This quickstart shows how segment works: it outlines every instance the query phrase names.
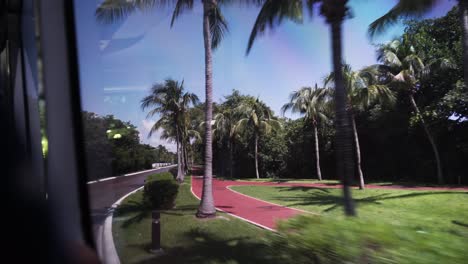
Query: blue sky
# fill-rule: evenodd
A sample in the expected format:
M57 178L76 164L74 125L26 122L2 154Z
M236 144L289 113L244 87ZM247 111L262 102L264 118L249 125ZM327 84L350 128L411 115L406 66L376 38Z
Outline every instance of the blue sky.
M170 29L171 10L153 10L144 13L138 12L123 21L113 24L99 24L94 17L94 11L99 1L75 1L82 106L84 110L94 112L102 115L111 114L138 127L143 142L153 145L163 144L174 151L174 144L160 140L157 134L148 140L146 136L156 117L148 118L139 106L139 102L148 92L152 84L160 82L169 77L178 80L184 80L186 89L195 93L204 101L204 55L202 33L202 7L198 2L193 11L183 14ZM249 56L245 56L246 44L259 9L250 7L233 6L222 9L231 30L214 54L214 98L217 103L234 89L258 97L265 102L277 113L287 100L290 93L304 86L320 85L324 76L331 71L330 36L329 28L321 17L316 16L312 19L306 17L301 25L287 22L273 32L269 32L257 40ZM367 28L370 23L390 9L396 0L351 0L350 4L355 17L344 22L343 39L345 61L356 69L375 63L375 50L367 35ZM457 3L453 0L442 0L427 17L441 17ZM372 42L376 43L385 42L402 33L404 27L400 23Z

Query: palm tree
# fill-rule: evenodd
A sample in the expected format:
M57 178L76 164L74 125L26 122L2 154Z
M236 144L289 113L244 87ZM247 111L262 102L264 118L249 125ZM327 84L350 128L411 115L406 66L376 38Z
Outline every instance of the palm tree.
M233 156L234 146L235 139L237 135L236 126L239 119L239 115L232 109L225 109L215 115L214 120L215 120L214 125L213 134L222 142L227 140L227 146L229 150L229 169L230 167L229 173L231 179L234 175L234 160Z
M281 128L281 123L277 120L273 119L273 112L262 102L258 98L254 101L250 101L244 102L238 107L238 110L244 117L239 120L236 125L235 131L240 133L245 132L248 127L250 127L253 129L254 137L254 150L255 170L257 179L261 178L260 177L258 166L258 143L259 137L263 134L269 134L273 130Z
M436 0L399 0L391 10L371 24L368 31L371 37L382 33L390 26L396 23L400 18L408 18L419 17L431 10L438 1ZM464 72L464 81L465 87L468 87L468 0L457 0L460 17L460 21L462 30Z
M197 216L202 218L214 216L216 212L214 205L212 190L212 151L211 122L213 115L213 78L212 51L218 47L228 29L227 23L219 8L218 1L220 4L233 2L229 0L201 0L203 7L203 17L202 21L205 57L205 95L206 99L205 104L205 119L206 123L205 134L205 153L203 187L201 200ZM175 3L171 23L171 27L177 18L185 11L193 9L194 5L194 0L176 0L172 1L162 0L106 0L97 8L96 15L99 20L106 22L111 22L125 17L138 10L147 10L157 6L164 6L170 3Z
M192 109L188 109L187 113L184 117L182 129L183 129L181 134L182 136L181 140L184 142L182 150L183 155L182 155L184 167L184 171L185 171L187 175L191 166L191 163L189 159L189 153L191 150L191 140L200 140L201 138L200 134L197 130L192 128L191 126L192 112L194 111L190 111L194 108L190 108Z
M359 188L364 190L365 186L364 177L361 166L361 153L357 128L356 124L355 115L357 112L364 111L373 104L378 103L385 105L390 105L395 101L395 97L393 93L386 85L380 84L379 79L379 73L377 68L373 67L367 67L359 71L353 71L350 65L346 64L343 67L343 73L345 85L348 93L348 109L351 119L354 138L357 171L359 175ZM334 78L334 73L331 73L325 77L325 87L333 88L330 86L333 82ZM334 89L329 89L332 94Z
M335 74L335 91L334 95L335 99L336 133L337 159L337 172L343 183L344 209L346 215L351 216L356 215L355 208L350 189L350 181L353 177L354 171L352 140L352 130L349 117L346 108L347 97L342 72L342 25L344 18L349 15L347 4L349 0L305 0L305 6L302 0L265 0L262 6L254 25L248 42L247 53L248 54L258 34L264 34L267 30L279 25L285 19L298 23L302 22L304 9L308 9L309 14L312 15L315 4L320 4L320 14L326 18L326 22L330 25L331 33L333 71Z
M437 178L439 183L442 184L444 180L442 170L442 166L437 145L423 117L415 100L414 96L418 90L422 89L420 80L427 76L430 72L437 68L445 69L453 67L451 62L445 59L441 59L433 60L426 64L424 63L423 58L419 57L414 48L404 39L402 41L396 40L384 45L380 45L378 49L378 60L384 64L379 66L385 73L389 81L388 85L397 88L403 89L407 94L411 105L415 113L417 118L420 122L431 145L435 158L437 169Z
M176 143L176 149L178 162L177 163L178 167L176 180L180 183L184 181L184 177L187 173L186 172L186 163L184 157L184 148L183 146L185 142L183 138L183 132L184 128L183 123L176 128L173 124L175 122L170 117L166 118L162 116L155 124L151 130L148 136L151 136L153 132L160 128L163 130L160 137L162 139L171 141Z
M311 122L314 130L315 149L316 165L316 172L318 180L321 181L322 179L320 164L319 146L318 131L318 125L319 121L325 121L328 119L326 115L327 110L325 98L327 95L326 90L322 88L318 88L316 83L315 88L308 87L304 87L297 91L291 93L290 98L290 102L283 105L282 110L283 116L286 111L290 110L294 113L299 113L305 116L305 119Z
M184 182L183 163L184 158L182 156L185 143L183 136L183 131L186 130L184 120L186 119L188 109L191 104L196 104L199 100L195 94L187 92L184 92L184 83L167 78L163 84L156 84L152 86L150 94L141 100L141 106L142 110L150 109L146 117L152 117L156 115L160 115L160 117L153 126L149 133L149 137L160 128L165 129L161 137L167 139L175 139L177 146L178 169L177 176L177 180L180 182Z

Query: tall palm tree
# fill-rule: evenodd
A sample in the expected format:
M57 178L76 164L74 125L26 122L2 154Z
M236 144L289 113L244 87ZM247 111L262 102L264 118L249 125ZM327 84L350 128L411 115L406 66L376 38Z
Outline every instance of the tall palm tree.
M186 165L183 152L184 150L183 144L184 146L183 133L184 130L183 123L177 126L179 127L174 126L174 117L166 116L168 117L161 117L153 126L148 136L150 137L158 128L163 130L160 136L161 139L176 142L177 162L178 167L176 180L180 183L184 181L184 177L186 174Z
M177 179L180 183L184 181L183 164L183 160L182 153L184 148L185 142L183 139L183 131L186 129L184 119L185 121L188 109L191 104L196 104L199 100L195 94L184 91L184 83L167 78L163 84L156 84L152 86L150 94L141 100L141 106L142 110L150 109L146 117L152 117L158 114L160 117L152 127L149 133L149 137L160 128L164 128L163 138L170 139L175 139L177 146L178 170L177 175Z
M378 49L378 60L383 63L380 68L384 70L389 81L388 85L397 88L403 89L407 94L411 105L417 118L420 122L432 147L437 167L437 179L441 185L444 181L441 162L437 145L432 135L428 126L425 121L415 100L414 96L418 90L422 89L420 80L424 78L433 70L437 68L442 69L453 67L452 63L445 59L440 59L432 60L425 64L423 58L419 57L414 48L404 38L402 41L396 40L384 45L380 45Z
M361 153L358 133L356 124L355 115L358 112L366 110L371 105L377 103L384 105L390 105L395 101L395 97L392 91L387 86L380 83L379 80L379 70L375 67L367 67L359 71L353 71L350 65L346 64L343 67L344 82L348 93L348 109L352 125L354 140L356 160L356 164L359 178L359 189L365 189L365 181L361 166ZM334 80L334 73L331 73L325 77L324 86L331 88ZM332 94L334 89L329 89Z
M205 58L205 95L206 99L205 116L206 125L205 134L205 153L203 187L201 200L197 215L202 218L214 216L216 212L214 205L212 190L212 151L211 122L213 115L213 80L212 51L218 47L228 29L227 23L220 10L218 2L221 4L233 2L229 0L201 0L203 8L203 16L202 21ZM99 20L106 22L110 22L121 19L138 10L147 10L157 6L162 7L168 5L174 4L174 8L171 23L171 27L177 18L184 12L194 8L194 0L176 0L172 1L164 0L106 0L97 8L96 15Z
M311 122L314 130L314 134L316 165L316 172L318 180L321 181L322 179L320 164L319 144L318 133L318 125L320 121L325 121L328 119L326 115L327 110L326 103L326 98L327 94L325 89L321 88L318 88L316 83L315 88L308 87L304 87L297 91L294 91L290 96L290 101L284 105L283 104L282 111L283 115L290 110L294 113L299 113L302 115L304 115L306 120Z
M356 215L355 208L350 189L350 181L353 177L354 171L352 139L352 130L349 117L346 108L346 100L347 96L341 69L342 65L342 24L344 20L349 14L347 4L349 0L291 0L287 1L281 0L265 0L262 6L254 25L248 42L247 53L250 51L255 40L259 34L264 34L267 30L279 25L285 19L298 23L302 23L304 9L308 9L309 14L312 15L315 4L320 4L320 14L326 18L326 22L330 25L331 34L333 71L335 74L335 100L337 163L337 172L343 183L344 211L346 215L351 216Z
M371 37L383 33L390 26L396 23L402 18L410 18L419 17L431 10L439 0L399 0L393 8L387 13L370 24L368 32ZM462 30L464 73L464 83L467 88L468 86L468 0L457 0L460 18L460 23Z
M189 159L189 153L191 150L191 140L201 140L201 138L200 134L197 130L192 127L192 124L191 119L193 119L193 115L192 117L193 112L193 108L191 108L187 110L187 114L184 115L184 119L183 121L184 125L182 127L183 129L181 134L182 136L181 140L184 142L182 151L183 155L182 155L184 167L184 171L185 171L187 175L191 166L191 163Z
M240 119L236 125L236 131L241 132L245 131L249 127L253 128L254 138L254 150L255 170L257 179L261 178L260 177L258 165L258 143L259 137L263 134L269 134L272 130L276 130L281 128L281 123L273 118L273 112L257 98L255 101L251 101L243 102L238 108L238 110L244 117Z
M237 134L236 127L237 123L239 120L239 115L232 109L224 109L224 110L216 114L214 118L215 122L214 125L213 134L222 142L227 140L227 146L229 150L229 174L232 179L234 175L234 159L233 155L235 139Z

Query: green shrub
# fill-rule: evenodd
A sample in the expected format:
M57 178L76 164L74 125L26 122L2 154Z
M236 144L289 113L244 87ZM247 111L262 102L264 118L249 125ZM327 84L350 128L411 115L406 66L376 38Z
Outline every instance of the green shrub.
M147 176L145 182L148 182L158 180L174 180L174 175L169 172L163 172L161 173L154 174Z
M417 227L400 226L371 222L356 218L337 219L321 216L310 217L306 216L300 216L287 222L282 222L279 226L278 233L270 237L272 255L276 255L284 263L318 263L323 264L358 263L464 263L468 257L464 238L456 239L446 234L426 232Z
M176 167L178 166L174 167L170 169L169 168L169 173L171 173L175 179L177 176L178 168Z
M151 209L156 210L161 210L173 208L175 204L175 200L177 196L179 186L173 178L172 174L168 173L160 173L162 174L152 175L148 177L144 186L143 193L143 197L144 201Z

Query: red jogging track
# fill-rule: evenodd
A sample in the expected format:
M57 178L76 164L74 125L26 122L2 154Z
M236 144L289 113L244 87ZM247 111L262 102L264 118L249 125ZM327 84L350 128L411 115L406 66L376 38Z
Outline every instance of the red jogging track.
M215 206L218 210L223 211L243 220L251 223L266 229L274 231L278 220L287 219L299 214L304 214L308 212L271 203L241 194L228 188L232 186L294 186L330 188L341 188L341 185L331 185L315 183L286 183L264 182L255 182L220 180L213 177L213 194L215 202ZM369 189L391 189L410 190L433 191L468 191L467 187L456 188L434 187L419 187L387 186L365 185ZM203 180L203 176L192 176L192 192L199 200L201 196Z

